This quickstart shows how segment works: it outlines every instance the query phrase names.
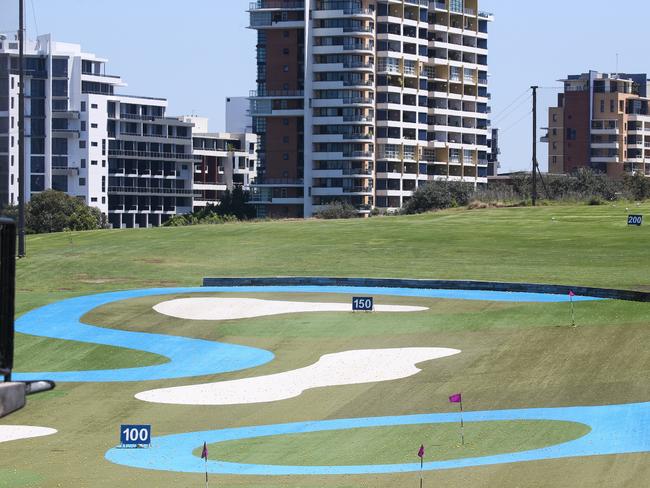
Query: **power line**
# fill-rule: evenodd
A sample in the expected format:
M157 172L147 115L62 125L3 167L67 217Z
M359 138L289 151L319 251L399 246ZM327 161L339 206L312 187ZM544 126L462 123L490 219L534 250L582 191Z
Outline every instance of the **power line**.
M506 112L514 105L523 97L531 91L527 88L525 91L518 96L500 112L496 118L500 119L505 112Z
M38 26L37 22L36 11L33 0L30 0L32 11L36 35L38 38L39 32Z
M504 129L499 131L500 135L501 135L507 132L511 129L518 125L519 123L530 115L532 114L532 110L529 110L520 118L512 124Z
M491 120L493 123L497 123L502 122L506 120L511 116L516 113L521 107L529 103L532 99L532 95L529 95L511 108L508 112L501 112L501 114Z

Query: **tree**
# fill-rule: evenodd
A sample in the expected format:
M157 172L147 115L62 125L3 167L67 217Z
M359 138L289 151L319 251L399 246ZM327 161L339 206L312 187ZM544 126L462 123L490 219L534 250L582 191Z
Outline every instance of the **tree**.
M102 227L103 218L99 209L87 206L83 200L70 196L66 193L53 190L47 190L41 193L34 195L26 206L26 228L29 233L40 233L61 232L65 230L73 230L77 231L94 230Z
M402 212L406 214L414 214L421 213L433 210L438 210L467 205L474 193L474 186L470 183L442 180L437 180L420 187L414 192L412 197L403 207Z

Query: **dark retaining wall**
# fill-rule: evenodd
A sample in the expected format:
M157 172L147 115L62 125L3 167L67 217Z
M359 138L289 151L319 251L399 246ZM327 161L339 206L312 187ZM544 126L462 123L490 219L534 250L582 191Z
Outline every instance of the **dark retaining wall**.
M471 281L453 280L387 279L383 278L339 278L317 277L258 277L254 278L204 278L202 286L341 286L364 287L391 287L437 289L487 290L492 291L542 293L545 294L568 294L571 290L577 295L601 298L643 302L650 302L650 293L637 291L608 289L578 286L520 283Z

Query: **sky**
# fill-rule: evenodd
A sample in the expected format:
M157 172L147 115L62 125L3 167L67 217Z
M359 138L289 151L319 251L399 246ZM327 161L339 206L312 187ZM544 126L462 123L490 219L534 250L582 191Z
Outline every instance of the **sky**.
M209 117L211 132L225 129L225 97L230 96L246 96L255 86L255 32L247 29L249 0L44 0L25 0L28 35L52 33L56 40L81 44L84 51L109 59L106 72L120 75L129 84L120 92L168 98L170 115L194 114ZM493 126L501 128L501 172L530 169L531 165L532 122L530 101L526 90L532 85L541 85L538 101L538 128L547 126L547 108L556 102L559 84L556 80L592 69L607 72L616 71L618 53L618 70L629 73L650 71L650 59L646 52L646 27L650 12L650 2L638 0L546 0L540 3L517 0L480 0L480 9L492 12L496 20L490 25L489 56L490 85ZM17 26L17 0L0 0L0 32L16 30ZM547 166L547 152L544 144L540 144L538 158L543 171Z

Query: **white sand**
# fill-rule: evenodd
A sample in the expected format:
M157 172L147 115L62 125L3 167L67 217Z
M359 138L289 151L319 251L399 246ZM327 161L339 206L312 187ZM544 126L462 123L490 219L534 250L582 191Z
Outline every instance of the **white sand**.
M203 320L226 320L259 317L263 316L305 312L351 312L351 303L335 303L295 302L240 298L195 297L171 300L159 303L152 308L162 314L182 319ZM429 310L425 307L382 305L375 305L375 312L416 312Z
M146 402L186 405L223 405L246 404L276 401L296 397L309 388L379 382L400 379L414 375L422 371L414 365L422 362L454 355L462 352L456 349L438 348L402 348L395 349L359 350L324 355L314 364L303 368L271 375L213 383L158 389L138 393L135 397Z
M57 433L57 430L49 428L29 426L7 425L0 425L0 443L23 439L26 439L40 437L51 435Z

